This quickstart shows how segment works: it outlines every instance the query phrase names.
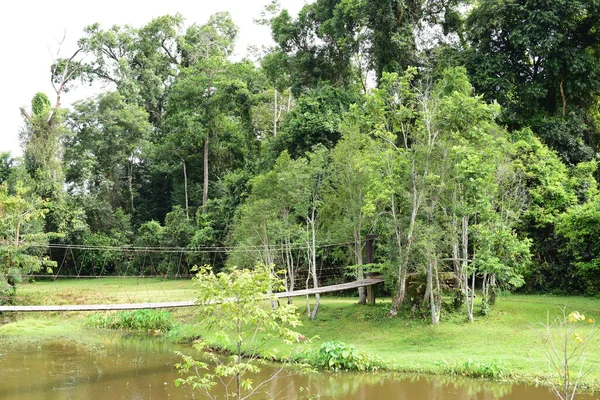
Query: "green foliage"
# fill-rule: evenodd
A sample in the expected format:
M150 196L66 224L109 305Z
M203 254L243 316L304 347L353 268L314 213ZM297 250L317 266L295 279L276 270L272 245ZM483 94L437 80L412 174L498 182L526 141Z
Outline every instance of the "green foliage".
M22 276L41 271L44 267L49 273L58 264L44 255L44 247L48 242L50 235L43 230L43 221L48 211L47 206L48 202L33 194L30 188L26 187L18 180L12 193L6 183L0 185L0 303L11 302L16 290L16 285L22 281Z
M494 360L487 362L477 362L470 359L462 363L449 363L445 361L436 363L437 367L445 373L475 378L494 379L498 380L508 378L510 367L507 363L501 360Z
M572 269L573 286L578 288L587 294L597 294L600 283L599 277L600 267L600 247L597 239L600 234L600 198L596 198L583 204L571 208L560 217L556 225L556 232L559 236L560 250L570 262Z
M9 152L2 152L0 155L0 184L3 184L8 179L11 174L15 161L11 156Z
M269 304L268 299L274 300L270 294L283 288L283 281L272 274L270 267L258 266L253 270L232 269L229 273L221 272L215 275L210 267L199 267L194 283L198 291L197 307L196 312L199 321L213 337L210 347L206 340L198 340L194 346L201 354L200 360L181 354L183 361L176 365L179 372L187 377L176 380L176 385L187 385L210 396L211 389L219 384L225 386L225 390L233 397L239 399L261 393L266 382L254 382L247 374L259 371L263 358L274 358L274 353L269 353L266 346L268 342L276 341L291 344L299 341L300 335L292 329L301 325L295 308L290 305L279 305ZM216 346L229 352L230 356L223 358L212 352L211 346ZM276 350L271 343L272 352ZM209 362L213 366L209 370Z
M42 92L38 92L32 99L31 109L34 116L40 116L47 115L51 107L50 101L46 95Z
M318 350L312 353L306 354L305 357L308 362L316 367L332 371L345 371L374 372L384 369L389 369L390 365L384 362L380 357L374 356L359 350L354 346L338 341L329 341L322 344Z
M312 89L297 99L296 105L288 115L281 133L273 141L272 150L276 155L286 149L294 159L304 155L319 144L331 150L341 137L340 126L343 120L344 116L350 105L359 99L354 91L321 84L319 87Z
M90 326L103 329L114 329L138 331L156 331L167 332L172 329L174 325L171 313L163 310L148 310L121 311L114 313L94 314L88 318L87 323Z
M503 108L502 120L515 130L529 125L569 163L574 164L589 159L594 155L591 148L593 127L585 121L585 115L595 102L600 91L598 53L595 49L600 41L595 29L599 12L597 4L584 0L553 0L549 1L485 0L477 3L467 20L466 32L471 44L466 57L475 87L490 100L496 100Z

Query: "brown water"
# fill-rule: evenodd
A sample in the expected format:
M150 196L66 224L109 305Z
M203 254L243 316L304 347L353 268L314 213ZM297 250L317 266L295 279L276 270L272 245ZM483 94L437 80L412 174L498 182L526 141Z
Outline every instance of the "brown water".
M179 399L206 398L199 394L194 395L188 388L174 387L173 382L178 376L172 365L179 361L174 351L179 350L193 355L192 349L185 347L177 347L153 338L129 338L116 335L99 338L90 345L76 342L50 342L39 345L20 345L16 347L0 343L0 399L4 400L123 399ZM255 398L264 399L304 399L417 400L555 400L548 389L522 385L512 385L449 377L437 377L397 376L382 374L339 374L317 373L307 375L281 376L271 381L265 388L265 392ZM277 368L268 366L255 378L257 382L268 379ZM580 395L576 399L583 400L595 399L600 396Z

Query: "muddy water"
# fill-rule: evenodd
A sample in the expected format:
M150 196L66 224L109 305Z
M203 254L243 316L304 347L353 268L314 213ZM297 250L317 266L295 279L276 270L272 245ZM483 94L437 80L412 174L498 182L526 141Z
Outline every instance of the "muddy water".
M189 389L174 387L173 382L178 376L172 365L180 360L174 352L178 350L191 354L191 348L176 347L152 338L145 339L116 336L106 336L87 344L76 342L50 342L39 345L25 345L13 346L0 343L0 399L4 400L123 399L202 399L202 395L192 393ZM440 377L391 376L382 374L320 374L281 376L264 387L264 392L255 398L268 399L302 399L419 400L554 400L553 395L547 389L521 385L511 385L472 380ZM255 378L257 382L267 380L277 370L274 366L263 369L263 374ZM582 400L596 399L596 396L582 395L576 398Z

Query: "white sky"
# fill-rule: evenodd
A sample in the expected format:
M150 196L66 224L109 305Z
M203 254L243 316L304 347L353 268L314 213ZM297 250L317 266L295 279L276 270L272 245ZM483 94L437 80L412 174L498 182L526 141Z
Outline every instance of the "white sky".
M34 94L41 91L47 94L53 104L55 96L49 80L52 61L59 47L58 42L65 38L59 55L66 58L73 53L78 39L83 36L83 27L98 21L105 30L113 25L130 25L137 28L162 15L180 13L186 18L186 25L206 22L209 16L219 11L229 11L240 30L236 47L236 54L245 54L248 45L271 44L269 28L254 25L253 21L270 0L220 0L216 1L198 0L103 0L98 2L70 0L57 1L23 0L18 1L3 1L0 7L0 37L2 41L2 59L0 63L0 76L2 80L0 100L0 152L10 151L15 155L20 155L18 136L23 121L19 111L20 106L28 107ZM63 106L93 94L88 88L63 95ZM307 0L280 0L282 8L287 8L294 16Z

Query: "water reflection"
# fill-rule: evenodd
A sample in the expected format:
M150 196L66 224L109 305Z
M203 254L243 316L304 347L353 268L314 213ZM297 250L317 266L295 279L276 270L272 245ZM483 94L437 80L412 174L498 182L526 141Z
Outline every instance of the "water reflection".
M32 400L93 399L181 399L204 398L193 393L187 388L175 388L172 383L178 376L172 365L179 361L173 351L178 350L191 355L193 349L174 346L153 338L135 338L112 335L100 337L88 343L71 341L17 346L0 344L0 399L7 400L28 399ZM555 400L547 389L521 385L511 385L451 377L431 377L382 374L335 374L317 373L302 376L286 374L270 381L265 390L258 398L275 399L328 399L427 400ZM275 369L266 367L260 376L255 377L256 381L267 380ZM576 398L582 400L596 399L595 395L581 395Z

